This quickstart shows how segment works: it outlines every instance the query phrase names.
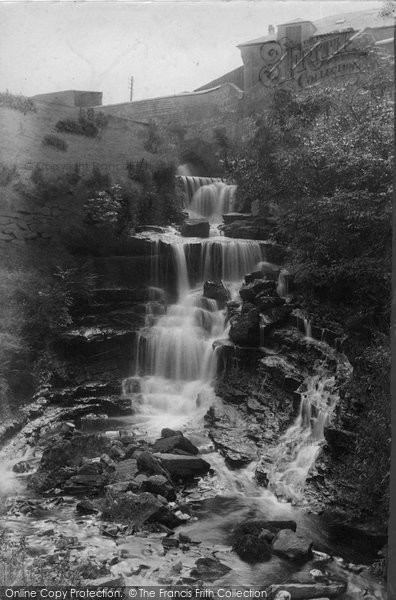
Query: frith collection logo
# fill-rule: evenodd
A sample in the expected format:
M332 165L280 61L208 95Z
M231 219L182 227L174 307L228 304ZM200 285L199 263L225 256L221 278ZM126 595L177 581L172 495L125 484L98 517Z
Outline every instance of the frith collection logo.
M286 38L263 43L260 50L261 58L264 64L260 71L259 78L262 85L271 88L287 82L293 83L300 88L309 87L329 77L336 77L360 73L360 58L367 53L353 45L356 32L352 31L329 34L318 39L312 38L302 43Z

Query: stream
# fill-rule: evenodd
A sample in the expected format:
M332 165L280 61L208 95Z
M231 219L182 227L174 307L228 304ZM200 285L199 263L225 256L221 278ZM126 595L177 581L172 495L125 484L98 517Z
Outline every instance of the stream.
M36 498L25 486L23 474L17 475L11 469L15 463L35 454L18 435L1 450L0 491L3 507L0 523L1 529L24 535L33 555L49 555L56 547L57 536L64 535L77 539L73 552L80 557L94 556L97 561L104 560L116 552L123 558L110 568L114 577L122 575L127 586L173 582L175 575L181 576L193 568L196 560L205 553L214 556L232 569L216 583L228 586L266 586L287 581L298 572L307 576L312 569L330 573L348 582L348 591L341 597L348 600L370 595L379 600L385 597L384 585L365 568L375 557L373 548L366 547L358 537L332 529L322 518L297 504L303 496L305 480L324 439L323 430L338 400L334 379L325 370L319 371L307 381L296 420L281 436L274 450L268 488L259 487L254 478L255 462L238 469L230 469L209 438L204 417L211 406L225 407L214 391L219 351L214 342L228 337L229 324L225 322L225 310L219 310L216 300L202 296L202 284L208 280L222 280L232 299L236 298L244 275L256 270L267 258L263 244L258 241L233 239L222 236L218 228L222 214L233 211L235 187L207 179L183 177L192 217L210 219L210 238L201 240L199 268L189 274L189 251L194 239L184 238L171 228L165 233L145 233L152 241L170 243L177 272L177 297L161 315L149 301L146 310L146 323L137 336L135 362L131 367L131 376L123 382L123 394L133 402L134 415L120 417L111 417L102 425L97 425L94 431L105 431L108 436L117 436L117 430L133 430L139 438L154 442L164 427L180 431L198 447L202 457L210 463L212 471L193 486L187 487L182 493L194 516L175 530L199 542L183 553L179 547L164 553L161 534L127 535L119 539L103 536L97 516L76 516L74 498L63 495L60 503L49 496L44 514L25 515L8 513L15 496ZM275 556L268 562L248 564L231 551L231 532L236 523L247 519L296 520L298 532L313 541L316 552L313 559L303 567ZM157 266L153 263L153 287L161 287Z

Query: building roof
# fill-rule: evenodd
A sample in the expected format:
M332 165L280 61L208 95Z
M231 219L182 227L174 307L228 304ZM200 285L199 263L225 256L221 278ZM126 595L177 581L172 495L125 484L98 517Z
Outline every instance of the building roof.
M237 46L238 48L246 46L259 44L271 41L275 41L278 39L277 38L276 34L269 34L265 36L264 36L242 43Z
M389 27L395 25L395 20L393 16L381 16L379 8L345 13L340 13L312 22L316 29L315 35L322 35L336 31L340 31L351 28L355 30L359 30L367 28ZM274 41L277 39L276 35L271 34L239 44L238 47L261 44L270 41ZM297 18L293 20L278 25L291 25L295 23L306 23L311 21L301 18Z
M385 17L380 15L380 10L376 8L374 9L366 10L339 14L321 19L314 22L314 24L317 30L316 35L322 35L334 31L352 28L355 30L359 30L367 28L371 28L388 27L394 25L394 16L389 16Z

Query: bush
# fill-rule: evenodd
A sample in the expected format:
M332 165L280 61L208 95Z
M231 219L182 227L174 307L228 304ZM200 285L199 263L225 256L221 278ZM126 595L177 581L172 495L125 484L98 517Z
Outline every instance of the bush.
M67 142L57 136L50 134L44 136L42 141L43 145L50 146L52 146L58 149L66 152L68 147Z
M25 114L28 112L36 112L36 108L34 102L29 98L19 94L18 95L12 94L7 91L0 93L0 106L2 106L23 112Z
M59 132L68 133L90 137L97 137L102 130L107 126L109 119L103 112L96 113L92 108L85 111L81 109L78 120L69 118L67 119L57 121L55 127Z

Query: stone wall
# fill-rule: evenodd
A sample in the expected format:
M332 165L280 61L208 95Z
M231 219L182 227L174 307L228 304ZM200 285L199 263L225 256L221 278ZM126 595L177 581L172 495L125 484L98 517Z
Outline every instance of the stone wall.
M79 204L77 199L73 198L68 201L61 199L52 201L50 205L32 206L28 206L15 194L10 194L8 189L0 188L2 196L9 200L5 202L0 210L0 244L14 244L31 242L36 241L48 241L57 237L59 232L71 227L82 218L82 208Z
M223 113L235 110L243 96L243 91L233 84L227 83L210 90L176 95L111 105L105 105L100 108L104 113L119 117L128 118L143 122L151 120L162 121L170 121L175 120L179 122L192 123L203 122Z

